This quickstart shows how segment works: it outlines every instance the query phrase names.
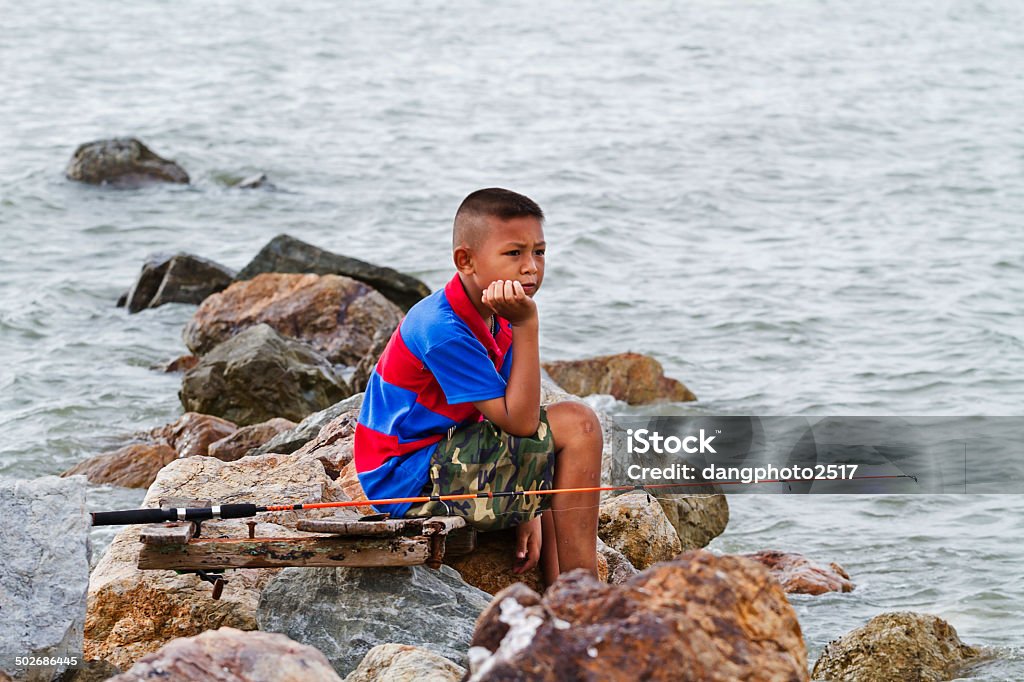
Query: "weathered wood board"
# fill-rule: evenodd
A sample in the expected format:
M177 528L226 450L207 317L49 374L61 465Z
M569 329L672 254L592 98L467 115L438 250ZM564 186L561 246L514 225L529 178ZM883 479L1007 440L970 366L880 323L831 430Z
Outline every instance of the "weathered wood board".
M143 569L205 570L233 568L318 567L346 566L355 567L409 566L425 564L430 556L430 539L426 537L409 537L366 538L335 536L312 536L293 538L205 538L192 539L186 544L144 544L139 555L138 568Z

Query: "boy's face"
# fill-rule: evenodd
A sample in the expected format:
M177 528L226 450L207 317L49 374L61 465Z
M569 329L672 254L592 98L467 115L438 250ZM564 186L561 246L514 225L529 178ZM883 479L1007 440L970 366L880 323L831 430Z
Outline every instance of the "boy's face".
M537 292L543 280L545 255L545 241L541 224L536 218L528 216L506 220L486 215L488 223L484 238L479 246L471 251L471 265L469 275L480 292L497 280L512 280L521 282L526 294L531 297Z

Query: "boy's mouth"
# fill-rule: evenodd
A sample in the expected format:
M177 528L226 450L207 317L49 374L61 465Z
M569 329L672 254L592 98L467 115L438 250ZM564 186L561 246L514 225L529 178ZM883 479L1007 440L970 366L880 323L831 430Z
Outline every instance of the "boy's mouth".
M537 285L532 283L522 283L523 288L526 294L531 294L537 291Z

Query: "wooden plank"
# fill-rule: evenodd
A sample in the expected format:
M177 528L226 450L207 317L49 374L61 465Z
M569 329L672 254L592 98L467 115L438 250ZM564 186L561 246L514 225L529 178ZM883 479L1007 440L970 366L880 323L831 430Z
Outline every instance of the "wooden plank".
M407 536L419 535L422 531L423 519L391 519L379 521L363 521L352 519L300 519L296 525L297 530L309 532L328 533L343 536L361 537L394 536L400 535Z
M311 567L351 566L358 567L405 566L424 564L429 554L429 541L426 537L358 538L321 536L290 538L260 538L194 539L186 545L142 545L137 566L141 569L203 570L234 568L266 568L296 566Z
M195 526L192 522L176 522L178 523L152 524L143 527L140 534L140 542L149 545L184 545L193 538Z

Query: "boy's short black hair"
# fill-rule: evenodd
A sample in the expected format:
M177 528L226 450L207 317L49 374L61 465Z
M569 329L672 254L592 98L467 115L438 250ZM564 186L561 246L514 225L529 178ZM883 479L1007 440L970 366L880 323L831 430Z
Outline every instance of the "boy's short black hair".
M489 216L504 220L523 217L533 217L543 224L544 213L537 203L524 195L502 188L485 188L473 192L464 199L456 213L453 229L453 249L465 243L472 247L479 245L486 223L478 218Z

